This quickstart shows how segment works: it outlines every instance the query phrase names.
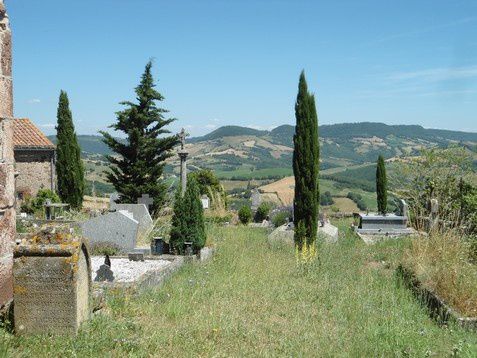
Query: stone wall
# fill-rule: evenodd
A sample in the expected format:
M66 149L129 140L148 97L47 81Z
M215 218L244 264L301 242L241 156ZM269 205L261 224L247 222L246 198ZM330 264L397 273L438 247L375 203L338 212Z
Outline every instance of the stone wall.
M12 40L8 16L7 16L3 0L0 0L0 307L10 303L13 297L12 281L13 249L13 242L15 234L14 183L13 127L12 125L13 117L13 97L12 93L13 89L12 74Z
M15 169L18 174L16 178L16 192L20 194L24 193L33 196L37 194L38 190L42 189L49 189L54 190L55 179L52 180L52 174L54 177L54 168L52 162L52 156L54 155L54 151L37 151L33 150L29 151L19 151L15 150Z

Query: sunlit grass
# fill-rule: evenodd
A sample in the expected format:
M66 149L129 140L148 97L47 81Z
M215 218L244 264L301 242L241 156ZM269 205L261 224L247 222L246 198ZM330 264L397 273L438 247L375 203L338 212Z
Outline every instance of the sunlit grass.
M342 233L337 245L322 244L318 246L318 259L305 271L296 266L294 248L278 245L268 246L265 230L243 227L215 228L210 232L218 249L213 260L203 265L189 265L174 276L165 286L133 295L126 295L121 292L110 292L107 301L107 308L85 325L76 339L39 337L20 338L4 333L0 338L0 352L7 350L10 356L136 356L421 356L428 354L445 356L457 351L470 357L477 352L477 336L454 327L441 328L432 321L407 289L396 284L394 271L404 247L410 244L406 241L390 241L367 247L347 231L348 222L339 225Z

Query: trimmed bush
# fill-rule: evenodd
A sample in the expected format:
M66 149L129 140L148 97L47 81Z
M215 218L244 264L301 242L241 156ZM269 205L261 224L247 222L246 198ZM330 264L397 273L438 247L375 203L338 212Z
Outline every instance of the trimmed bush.
M245 225L249 223L251 221L252 217L252 212L249 206L242 206L239 211L238 214L240 222Z
M254 216L254 220L256 223L260 223L267 219L269 215L271 209L271 205L268 203L261 203L257 209L257 210Z
M273 225L276 227L282 226L288 222L288 218L290 217L290 213L289 213L285 211L280 211L275 215L273 216L272 221Z

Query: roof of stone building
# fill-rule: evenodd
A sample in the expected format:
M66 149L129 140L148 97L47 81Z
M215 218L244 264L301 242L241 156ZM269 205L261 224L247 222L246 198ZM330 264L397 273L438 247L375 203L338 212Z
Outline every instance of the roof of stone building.
M43 132L39 129L27 118L20 118L13 121L13 143L15 149L22 148L49 148L54 149L55 145L47 138Z

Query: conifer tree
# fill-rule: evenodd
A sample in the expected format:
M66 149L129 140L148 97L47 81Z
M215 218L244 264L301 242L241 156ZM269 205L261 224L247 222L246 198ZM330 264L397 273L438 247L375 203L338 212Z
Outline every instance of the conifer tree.
M116 155L107 156L111 171L107 173L107 179L115 188L120 195L119 203L136 203L138 198L143 194L147 194L154 199L152 211L158 210L163 204L165 200L166 186L161 179L166 159L172 156L172 149L178 142L178 136L164 136L171 132L165 128L176 119L165 119L163 115L169 111L156 106L156 102L164 99L162 95L156 90L154 80L151 72L152 62L148 62L146 66L139 85L135 88L137 103L126 101L120 103L128 108L117 113L117 122L109 127L117 131L123 132L128 138L124 141L116 139L110 133L101 132L104 141Z
M69 101L66 91L61 91L59 101L57 115L57 146L56 151L57 155L56 166L57 181L58 193L62 201L69 204L71 208L78 209L82 207L84 188L84 170L81 158L81 152L76 135L71 112L69 106Z
M174 214L172 220L172 225L170 235L170 244L180 253L184 253L184 242L189 241L193 242L193 249L195 253L205 246L206 237L204 220L202 202L201 204L199 186L194 177L190 176L188 178L186 192L182 198L179 189L176 194L174 206Z
M304 71L302 71L299 81L297 100L295 106L296 126L294 138L293 168L295 179L294 212L294 223L296 228L304 225L305 231L305 235L299 235L295 234L295 242L300 250L304 244L310 245L315 241L317 233L317 226L319 199L319 188L318 184L319 166L318 120L314 96L308 92Z
M382 155L379 155L377 163L376 176L376 182L377 204L379 213L385 215L387 208L387 179L384 159Z

